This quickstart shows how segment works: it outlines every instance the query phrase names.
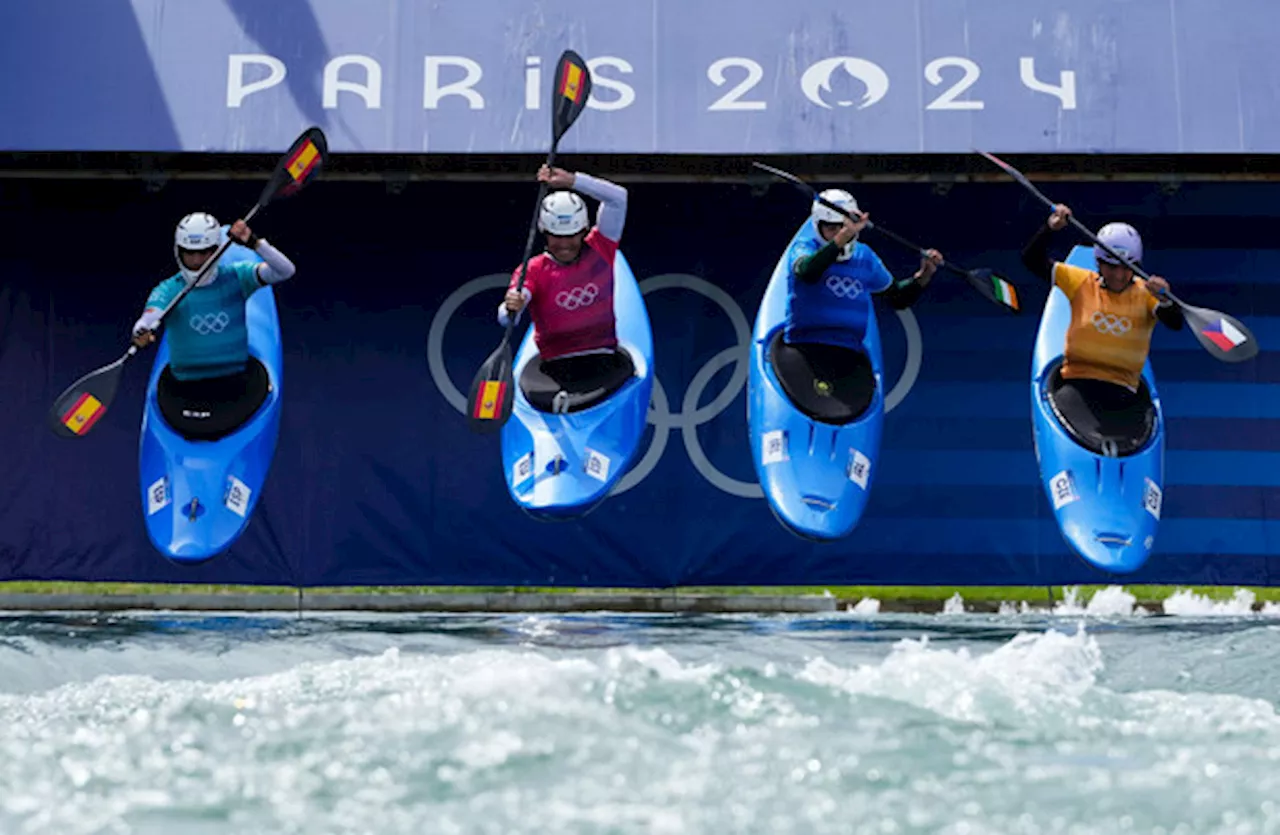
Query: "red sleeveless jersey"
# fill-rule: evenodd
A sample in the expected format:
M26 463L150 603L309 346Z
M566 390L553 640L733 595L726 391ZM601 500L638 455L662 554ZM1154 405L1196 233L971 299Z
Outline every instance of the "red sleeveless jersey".
M614 260L619 244L604 236L596 226L586 235L580 256L570 265L561 264L544 252L530 260L524 286L531 295L528 307L535 329L536 344L543 360L578 352L617 346L614 310ZM515 289L520 273L520 266L513 271L509 287Z

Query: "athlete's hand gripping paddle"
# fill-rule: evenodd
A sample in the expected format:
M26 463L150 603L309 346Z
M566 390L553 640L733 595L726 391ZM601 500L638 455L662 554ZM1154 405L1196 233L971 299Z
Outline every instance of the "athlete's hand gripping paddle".
M54 432L63 437L84 437L105 413L116 394L125 364L140 350L132 343L126 352L117 360L82 377L65 390L54 402L49 413L50 424ZM327 140L319 127L311 127L302 133L280 160L257 202L243 218L247 222L272 201L295 193L318 174L328 158ZM158 321L162 321L214 266L233 242L229 235L214 255L205 262L196 278L187 284L163 310Z
M468 399L468 426L475 432L485 434L498 431L510 417L512 409L513 378L511 341L516 315L511 313L501 343L482 365L473 379ZM552 141L546 160L548 168L553 165L560 140L584 109L592 88L591 75L583 59L574 51L566 50L559 58L551 97ZM542 201L547 192L547 183L540 183L515 292L522 290L537 232L537 225Z
M1213 356L1222 361L1232 363L1246 361L1256 356L1260 346L1250 330L1237 319L1219 311L1189 305L1175 296L1171 290L1158 294L1178 305L1189 323L1198 342ZM1052 210L1057 205L1039 190L1018 169L989 153L977 151L983 156L1003 170ZM1150 279L1149 274L1122 254L1099 240L1096 235L1074 216L1070 216L1068 221L1087 238L1144 279Z
M1016 290L1012 284L989 269L985 268L970 270L945 260L941 267L961 276L984 297L1011 312L1020 313L1020 308ZM816 189L796 176L780 169L753 161L753 165L793 184L823 205L855 221L862 220L840 206L821 197ZM923 257L927 250L884 227L868 220L866 228L874 229L893 241L916 251Z

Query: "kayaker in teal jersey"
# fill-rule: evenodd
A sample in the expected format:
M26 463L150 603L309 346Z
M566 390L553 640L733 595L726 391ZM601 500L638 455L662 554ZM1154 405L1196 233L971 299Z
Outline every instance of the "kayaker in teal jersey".
M163 412L179 431L189 435L219 435L248 419L265 397L270 383L262 364L249 356L245 303L253 293L267 285L279 283L295 275L295 265L267 241L256 236L241 219L230 227L228 236L262 256L263 263L221 263L210 270L162 321L169 331L170 362L160 377L157 394ZM200 212L185 216L176 227L174 249L180 272L154 287L143 313L133 327L134 343L141 347L154 341L162 310L200 274L200 270L222 244L222 227L212 215Z

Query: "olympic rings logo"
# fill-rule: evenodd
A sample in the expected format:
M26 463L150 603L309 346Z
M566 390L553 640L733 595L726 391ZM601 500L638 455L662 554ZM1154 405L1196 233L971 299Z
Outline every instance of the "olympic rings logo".
M582 286L559 292L555 299L557 305L566 310L572 311L593 304L599 293L599 287L592 282Z
M648 449L612 490L611 495L621 494L643 482L663 457L673 429L679 431L692 466L712 485L729 494L748 499L764 498L758 481L744 481L723 473L708 457L698 435L699 428L719 418L744 391L748 378L752 337L749 321L737 302L719 286L699 277L686 274L664 274L639 281L643 296L667 290L685 290L701 295L723 310L735 334L735 343L713 355L694 375L680 401L680 411L672 411L671 402L655 368L647 422L655 427ZM427 341L428 370L441 394L462 416L466 414L467 397L450 378L444 362L444 337L447 326L464 303L478 294L500 292L509 286L510 273L497 273L470 280L445 298L431 320ZM918 322L910 310L894 311L904 330L907 352L902 374L884 399L886 414L903 401L914 385L921 367L923 346ZM708 386L721 370L732 364L733 371L723 389L705 405L701 405Z
M1095 329L1104 334L1119 336L1129 332L1131 328L1131 320L1127 317L1095 311L1091 320Z
M192 330L201 335L207 335L211 333L220 333L230 324L230 318L226 312L220 312L216 314L192 315L188 323Z
M827 289L839 298L855 299L863 292L863 284L858 280L848 276L836 275L829 275L825 282Z

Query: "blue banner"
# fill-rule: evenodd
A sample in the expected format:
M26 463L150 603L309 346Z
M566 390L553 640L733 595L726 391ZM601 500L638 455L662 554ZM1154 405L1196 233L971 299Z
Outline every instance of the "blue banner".
M7 187L0 222L16 244L0 252L0 578L271 583L640 586L813 583L1034 584L1114 581L1067 550L1037 476L1029 402L1031 352L1047 286L1021 268L1018 251L1046 214L1014 184L959 184L944 194L925 185L863 185L854 193L878 221L962 264L997 268L1018 286L1026 314L1007 316L954 276L940 273L909 313L879 307L889 409L874 489L861 524L846 541L815 545L790 535L774 520L754 475L746 427L746 361L750 327L773 267L809 203L787 185L754 194L748 187L634 185L622 246L644 292L654 330L656 381L642 455L615 495L582 521L537 522L516 509L507 492L497 437L471 434L464 418L464 393L477 368L502 337L494 313L523 246L536 185L414 183L393 196L381 184L320 182L299 199L270 207L252 225L296 262L298 274L276 290L284 348L283 417L276 456L247 531L230 551L198 567L175 567L149 546L137 462L143 393L153 354L134 359L111 408L88 437L55 438L45 414L59 391L82 374L118 357L153 283L173 272L172 226L186 212L205 209L228 223L257 197L257 183L176 182L151 195L135 182L16 181ZM1280 353L1280 250L1274 248L1275 184L1182 186L1055 184L1050 191L1093 227L1113 218L1133 222L1146 237L1146 266L1167 278L1186 302L1229 311L1253 329L1265 350L1250 363L1216 362L1187 334L1156 330L1152 359L1168 421L1167 474L1159 535L1147 566L1124 581L1267 584L1280 566L1280 432ZM870 231L865 236L896 276L916 269L916 256ZM106 250L68 245L67 230L130 230ZM1079 239L1064 231L1052 244L1059 258Z
M562 49L574 48L587 59L596 84L586 114L561 146L567 152L652 153L898 153L991 151L1051 153L1280 152L1280 118L1274 105L1280 66L1273 58L1280 4L1264 0L1207 0L996 0L971 4L942 0L815 1L743 5L736 0L609 0L598 2L495 0L468 3L326 0L8 0L1 9L0 151L279 151L308 123L323 126L336 152L495 153L544 151L550 138L546 104L553 66Z

